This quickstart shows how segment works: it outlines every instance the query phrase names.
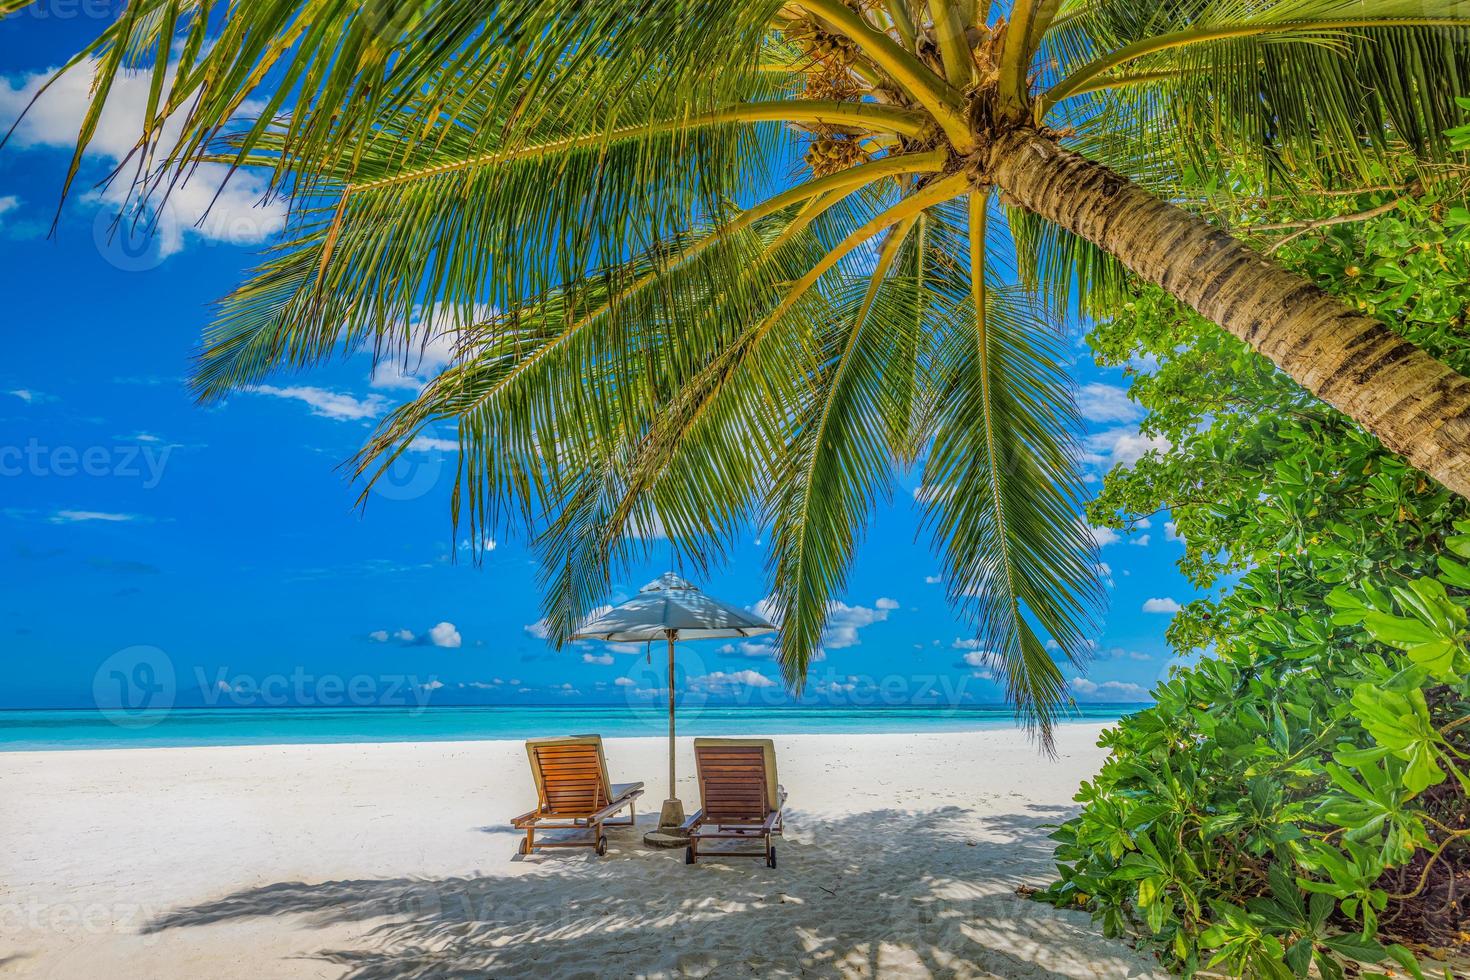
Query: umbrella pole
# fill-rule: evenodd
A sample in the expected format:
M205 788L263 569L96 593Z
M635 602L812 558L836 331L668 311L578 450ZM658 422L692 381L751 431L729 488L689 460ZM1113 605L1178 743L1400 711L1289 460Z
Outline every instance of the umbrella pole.
M677 801L676 782L675 749L675 632L671 630L667 632L668 642L668 749L668 772L669 788L667 800Z
M659 847L678 847L687 844L687 835L682 828L685 818L684 808L676 793L675 738L675 652L676 630L667 630L668 650L668 769L669 791L661 811L658 829L645 835L645 843Z

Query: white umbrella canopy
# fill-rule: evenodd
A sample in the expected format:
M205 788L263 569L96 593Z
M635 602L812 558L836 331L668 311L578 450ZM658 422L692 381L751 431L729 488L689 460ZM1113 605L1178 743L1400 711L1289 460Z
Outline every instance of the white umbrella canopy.
M683 844L683 837L678 831L684 820L683 807L676 794L675 743L675 642L679 640L747 637L777 632L777 627L752 613L713 599L673 572L668 572L641 589L638 595L594 618L577 629L571 637L575 640L595 639L611 642L633 642L666 639L668 644L669 766L669 793L661 811L659 832L645 836L646 841L663 846Z
M707 596L690 583L671 571L642 588L638 595L581 626L572 639L595 639L613 642L634 642L665 638L671 630L681 640L747 637L776 632L777 628L749 611L731 606Z

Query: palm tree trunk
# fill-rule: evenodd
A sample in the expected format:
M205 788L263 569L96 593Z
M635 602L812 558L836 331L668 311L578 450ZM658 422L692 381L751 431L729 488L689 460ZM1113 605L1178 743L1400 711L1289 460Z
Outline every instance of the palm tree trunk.
M1470 381L1390 330L1194 215L1161 200L1107 168L1063 148L1035 132L1021 130L1008 134L993 145L988 170L991 179L1018 204L1108 251L1138 276L1159 286L1266 357L1306 389L1354 420L1394 451L1459 495L1470 498Z

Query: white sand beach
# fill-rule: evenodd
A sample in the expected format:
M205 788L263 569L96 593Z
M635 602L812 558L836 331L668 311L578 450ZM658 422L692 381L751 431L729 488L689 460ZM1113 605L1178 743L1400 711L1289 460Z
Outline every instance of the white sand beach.
M0 976L109 977L768 976L1114 978L1161 976L1149 958L1100 935L1084 913L1062 913L1015 895L1018 884L1044 885L1051 869L1046 825L1069 815L1077 785L1102 763L1095 724L1060 728L1057 760L1042 759L1019 732L863 736L811 735L777 738L781 780L791 793L777 870L749 858L684 865L681 851L647 850L638 827L611 830L607 857L569 848L520 858L508 818L531 807L534 791L520 742L487 742L0 752ZM652 825L663 793L664 741L640 737L607 741L612 779L648 782L640 824ZM681 795L691 807L697 796L690 743L681 739Z

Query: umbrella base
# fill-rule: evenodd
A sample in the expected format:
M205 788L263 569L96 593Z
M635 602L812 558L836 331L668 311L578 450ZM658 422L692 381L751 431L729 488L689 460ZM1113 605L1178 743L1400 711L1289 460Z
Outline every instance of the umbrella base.
M663 800L659 821L659 826L661 830L677 829L685 822L685 811L682 802L676 798Z
M650 847L667 849L687 847L690 838L677 827L671 828L664 828L644 834L644 844Z
M661 810L658 829L645 835L644 842L651 847L668 848L685 847L688 842L688 834L682 828L685 818L683 803L677 799L664 800Z

